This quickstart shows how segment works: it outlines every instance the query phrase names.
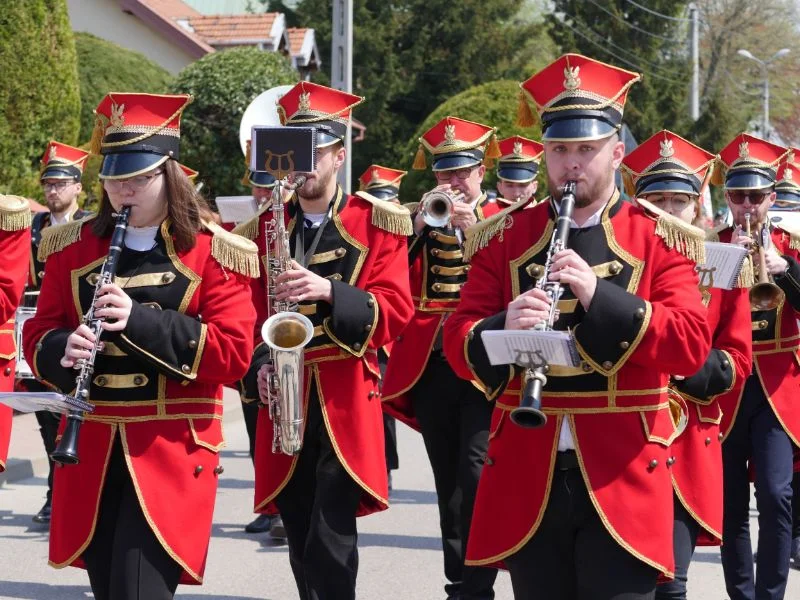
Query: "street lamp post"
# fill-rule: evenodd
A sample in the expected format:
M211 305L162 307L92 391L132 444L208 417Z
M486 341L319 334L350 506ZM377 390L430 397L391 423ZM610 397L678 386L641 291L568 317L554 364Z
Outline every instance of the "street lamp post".
M741 56L754 61L759 64L762 70L763 78L763 115L762 136L766 139L769 134L769 102L770 98L769 79L769 67L772 62L787 55L791 50L788 48L783 48L774 54L772 57L765 61L755 57L752 53L745 49L739 49L737 53Z

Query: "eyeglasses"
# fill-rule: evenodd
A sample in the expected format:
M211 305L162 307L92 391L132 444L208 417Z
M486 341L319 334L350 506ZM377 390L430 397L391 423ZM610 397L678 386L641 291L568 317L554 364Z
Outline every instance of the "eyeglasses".
M103 184L112 190L117 191L126 186L135 191L141 191L150 185L151 181L162 174L164 170L159 170L147 175L140 175L125 179L106 179Z
M76 182L72 181L60 181L56 182L43 182L42 185L43 190L46 192L50 190L61 191L65 189Z
M473 168L465 168L452 170L440 171L435 171L434 174L438 182L445 182L450 181L453 176L454 176L460 180L466 180L474 170L474 166Z
M770 195L771 191L728 191L726 194L730 202L735 205L741 205L745 203L745 200L748 200L750 205L759 205Z
M687 195L683 194L674 194L670 195L658 194L647 194L644 198L649 202L662 209L669 205L679 211L681 211L685 209L692 203L693 199Z

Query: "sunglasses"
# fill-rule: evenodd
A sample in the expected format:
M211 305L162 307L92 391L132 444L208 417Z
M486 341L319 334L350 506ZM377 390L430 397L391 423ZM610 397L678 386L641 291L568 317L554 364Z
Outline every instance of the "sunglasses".
M732 204L737 205L743 205L747 199L750 205L760 205L771 193L771 191L727 191L727 197Z

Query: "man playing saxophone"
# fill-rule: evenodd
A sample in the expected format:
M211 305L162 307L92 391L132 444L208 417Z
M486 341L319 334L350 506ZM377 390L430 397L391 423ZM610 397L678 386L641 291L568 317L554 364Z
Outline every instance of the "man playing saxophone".
M792 445L800 442L800 406L796 400L800 391L800 370L797 359L800 342L797 319L800 308L800 267L797 249L800 245L800 236L770 225L767 212L776 199L774 188L780 162L787 160L786 149L746 134L740 134L719 153L719 161L725 170L725 195L735 226L719 230L719 240L753 248L754 279L762 283L751 288L752 351L754 367L740 396L722 404L724 507L722 561L728 594L732 600L763 598L783 598L788 575L792 524ZM758 556L754 572L749 526L749 505L750 495L748 465L754 466L756 495L759 514Z
M298 311L312 322L314 334L304 349L304 388L298 392L304 404L304 442L298 454L273 453L273 424L268 410L260 411L257 430L255 511L281 515L287 535L290 561L301 600L329 598L354 599L358 561L356 517L388 508L388 492L377 350L397 336L412 315L405 250L406 236L413 232L407 209L379 200L345 194L335 180L347 154L343 144L352 110L363 98L312 83L300 82L279 99L279 112L285 126L315 127L317 131L316 167L312 172L288 176L292 182L301 174L305 179L285 205L285 228L289 237L290 267L278 274L262 271L268 263L266 231L271 205L236 231L258 243L262 267L261 281L252 288L258 313L257 333L270 312L264 292L270 280L276 284L274 291L277 302L298 303ZM248 397L268 398L271 370L267 365L268 354L263 340L256 348L246 386Z
M505 565L510 571L515 597L555 600L653 599L658 575L672 577L672 496L669 443L677 435L666 395L670 374L690 376L702 366L711 346L692 256L700 255L705 240L669 215L651 213L622 201L613 179L625 152L618 133L628 90L641 76L579 55L567 54L522 83L521 125L533 122L528 100L535 104L542 120L544 151L551 198L526 211L521 203L472 228L464 248L472 264L457 312L445 323L444 346L448 360L460 377L477 380L496 403L492 416L491 435L477 496L467 554L467 565ZM538 429L524 428L511 421L510 412L520 404L524 371L513 365L491 366L481 339L482 331L531 329L550 317L548 294L535 283L543 275L565 287L554 329L572 330L579 361L576 366L550 366L540 400L547 422ZM567 182L577 182L566 248L554 254L549 276L544 269Z
M421 431L433 471L438 501L448 598L493 599L494 569L464 568L464 551L469 532L473 504L489 434L488 430L492 407L470 382L460 380L445 360L442 348L442 325L458 305L462 286L469 268L463 259L463 232L469 227L498 211L499 205L487 201L481 186L485 172L484 160L500 156L492 127L447 116L420 137L420 149L413 168L425 168L425 148L433 155L432 169L438 185L422 198L414 214L414 234L408 243L411 285L416 310L411 323L395 341L387 369L384 387L384 404L386 411Z

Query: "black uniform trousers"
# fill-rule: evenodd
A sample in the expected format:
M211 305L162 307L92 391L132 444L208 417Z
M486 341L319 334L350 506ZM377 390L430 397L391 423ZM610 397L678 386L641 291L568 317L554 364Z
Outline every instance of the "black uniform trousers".
M259 411L262 404L259 400L252 400L254 401L246 402L242 401L242 410L249 442L249 453L252 461L254 462L256 438L256 431Z
M390 415L384 412L383 415L384 429L385 455L387 466L387 471L396 470L399 468L399 458L397 448L396 420ZM384 377L388 362L388 355L381 349L378 350L378 357L379 367L382 379Z
M109 462L99 508L99 514L93 538L83 554L87 569L95 600L172 600L183 569L169 555L158 540L144 516L125 460L120 440L117 434Z
M800 470L794 473L792 484L793 494L793 524L792 539L800 539Z
M685 508L676 495L674 495L674 522L673 539L675 563L675 578L671 581L658 585L656 592L656 600L687 600L687 590L688 572L695 549L700 526Z
M723 544L721 554L727 590L731 600L762 600L783 598L788 576L792 523L792 443L780 424L765 396L757 376L751 375L747 380L734 426L723 444L724 498ZM755 485L759 527L758 552L755 576L749 526L749 505L750 497L748 460L752 460L755 470Z
M445 577L451 582L444 587L449 597L466 600L494 598L493 586L497 573L496 569L464 566L464 559L478 483L488 447L488 439L493 403L487 401L484 395L468 381L458 378L440 352L433 352L420 379L410 392L414 411L419 424L433 472L438 501L444 558Z
M287 533L290 562L301 600L354 600L358 563L356 513L363 491L338 460L323 420L316 384L312 384L308 406L303 446L290 480L275 499Z
M55 465L54 461L50 457L56 447L56 439L61 418L61 415L55 414L49 411L36 411L35 414L39 426L45 452L48 459L49 470L47 479L48 487L46 497L48 504L52 498L53 478ZM49 392L51 390L36 380L25 380L25 386L29 392Z
M606 529L592 503L574 451L558 452L548 504L539 527L534 535L519 551L504 560L511 576L515 600L650 600L654 599L658 572L654 568L637 559L614 540Z

